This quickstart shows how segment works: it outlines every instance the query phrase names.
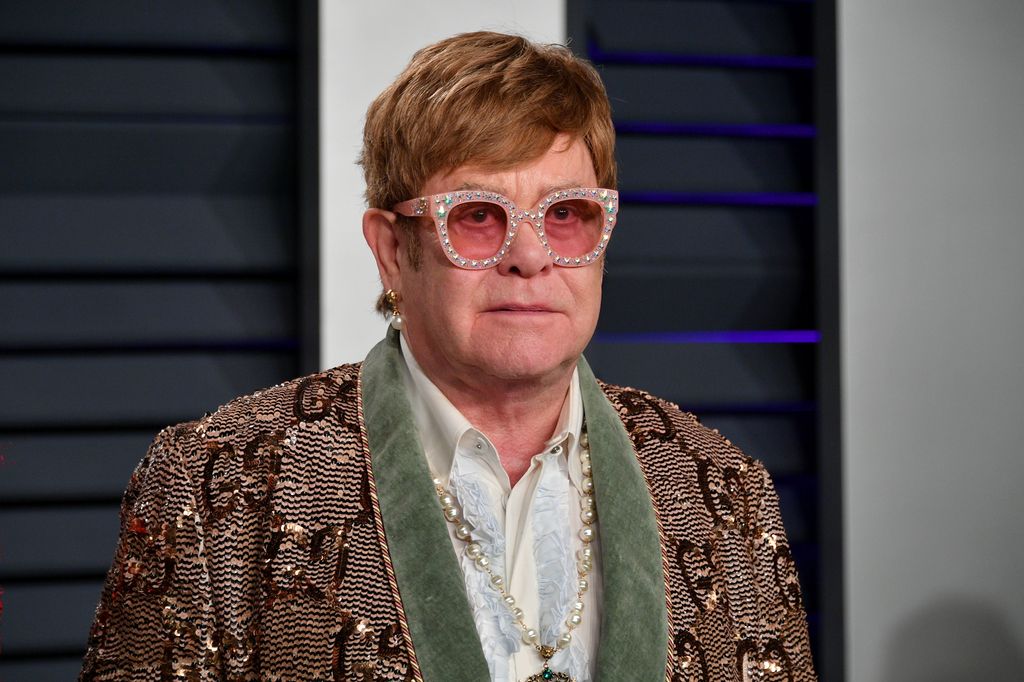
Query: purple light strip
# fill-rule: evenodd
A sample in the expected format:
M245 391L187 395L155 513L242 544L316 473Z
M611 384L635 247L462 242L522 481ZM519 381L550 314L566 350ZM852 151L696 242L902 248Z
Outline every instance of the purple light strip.
M802 138L814 138L818 134L814 125L794 124L721 124L645 122L646 121L624 121L615 123L617 133L649 135L684 135L730 137Z
M588 47L588 57L593 62L602 64L631 65L707 66L712 67L767 69L810 70L815 69L816 61L814 57L804 56L769 55L714 55L676 54L664 52L632 51L606 51L592 42Z
M665 205L724 205L747 206L780 206L803 207L817 206L818 200L815 193L729 193L661 192L620 192L620 201L627 203Z
M595 334L594 340L600 343L648 344L814 344L820 342L820 332L816 330L754 330L742 331L731 331L648 332L628 332L624 333L602 332Z

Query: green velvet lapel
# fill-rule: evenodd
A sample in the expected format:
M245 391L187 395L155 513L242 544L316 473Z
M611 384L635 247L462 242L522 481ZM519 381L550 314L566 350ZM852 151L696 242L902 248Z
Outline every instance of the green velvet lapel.
M397 333L392 332L368 354L361 368L363 413L382 518L388 545L417 660L425 682L478 682L491 679L466 594L461 570L451 544L416 430L400 373L402 359Z
M597 652L597 681L602 682L616 681L645 682L665 679L669 633L660 538L652 501L629 437L619 416L602 391L586 361L581 358L578 368L591 452L600 541L603 590L603 610L600 642Z

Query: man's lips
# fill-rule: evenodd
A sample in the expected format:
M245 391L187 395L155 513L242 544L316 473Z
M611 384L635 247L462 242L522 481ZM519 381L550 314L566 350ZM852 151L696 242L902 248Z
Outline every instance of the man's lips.
M529 313L548 313L557 312L552 308L544 304L531 304L510 303L506 304L498 304L487 309L487 312Z

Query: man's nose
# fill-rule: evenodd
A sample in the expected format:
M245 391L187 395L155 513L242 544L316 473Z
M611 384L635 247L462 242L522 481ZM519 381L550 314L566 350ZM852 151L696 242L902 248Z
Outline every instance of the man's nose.
M538 234L536 224L537 220L532 218L525 218L519 222L516 236L505 257L497 266L501 274L518 274L525 277L530 277L542 272L549 267L553 267L553 263L545 247Z

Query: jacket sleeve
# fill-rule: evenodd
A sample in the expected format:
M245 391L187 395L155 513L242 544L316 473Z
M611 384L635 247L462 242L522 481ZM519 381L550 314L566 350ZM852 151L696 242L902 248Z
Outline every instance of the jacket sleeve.
M119 541L90 633L80 680L153 680L170 679L203 680L216 678L218 641L211 597L211 583L205 555L203 527L197 507L197 489L185 466L186 453L201 447L191 428L166 428L154 441L131 477L121 505Z
M769 474L760 462L749 460L745 477L747 534L753 546L754 576L758 593L762 602L760 609L767 630L758 647L758 664L765 679L784 679L800 682L816 680L811 651L806 616L794 559L784 528L777 494Z

